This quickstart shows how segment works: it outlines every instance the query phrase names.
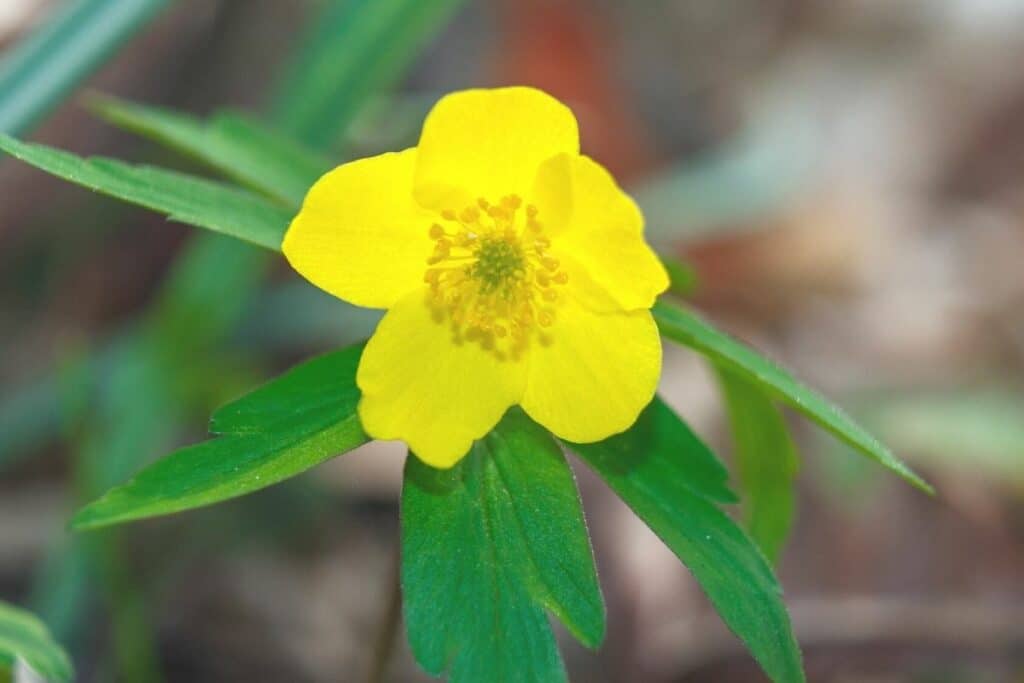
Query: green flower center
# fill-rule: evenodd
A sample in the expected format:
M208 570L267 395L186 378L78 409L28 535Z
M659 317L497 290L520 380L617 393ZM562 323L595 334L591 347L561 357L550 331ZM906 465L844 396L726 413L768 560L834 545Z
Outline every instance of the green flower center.
M516 241L510 241L500 237L486 236L479 239L479 245L475 252L477 260L469 269L470 276L478 280L481 295L495 294L507 300L513 297L518 290L521 282L526 276L526 260L520 244Z
M551 244L537 218L538 209L530 204L522 211L522 199L510 194L494 204L483 199L459 212L447 210L440 215L450 225L433 224L428 235L436 243L423 280L429 285L433 302L438 312L447 315L457 332L497 348L500 340L508 340L507 349L514 352L524 346L530 333L535 327L548 328L555 322L555 307L559 299L558 288L568 283L568 275L548 252Z

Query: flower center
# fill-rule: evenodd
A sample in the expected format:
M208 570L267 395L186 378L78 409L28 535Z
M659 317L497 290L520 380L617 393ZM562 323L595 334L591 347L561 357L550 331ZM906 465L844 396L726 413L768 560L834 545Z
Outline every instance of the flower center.
M447 210L440 215L447 225L436 223L429 228L429 236L436 243L423 279L430 287L432 301L441 313L447 313L456 331L470 338L478 337L485 345L496 345L502 340L510 340L510 350L521 348L535 327L548 328L555 322L555 305L559 298L556 288L568 282L568 274L561 268L558 260L549 255L550 240L546 237L535 206L528 204L522 212L522 198L510 194L494 205L481 197L477 203L458 212Z

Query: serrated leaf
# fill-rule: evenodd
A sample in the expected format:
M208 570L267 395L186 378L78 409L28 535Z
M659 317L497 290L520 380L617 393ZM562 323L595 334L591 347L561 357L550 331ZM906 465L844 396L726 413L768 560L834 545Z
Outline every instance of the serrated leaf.
M795 511L794 480L798 467L796 449L781 411L764 393L732 371L716 367L729 415L734 443L734 452L744 498L745 520L749 532L771 562L776 563L790 531Z
M677 342L690 347L709 358L715 363L732 371L766 392L788 404L865 455L877 461L923 491L932 493L933 489L882 444L839 408L817 393L796 380L786 371L712 326L695 314L659 300L652 311L663 335Z
M388 87L403 74L430 38L443 27L465 0L335 0L327 4L288 69L288 75L275 100L273 120L285 131L316 147L326 147L336 140L340 132L346 129L369 96Z
M19 159L53 175L116 198L167 214L170 219L222 233L273 250L278 250L293 211L238 188L193 176L148 166L135 166L111 159L96 157L87 159L47 146L22 142L8 136L0 135L0 149Z
M728 627L742 639L767 674L777 683L796 683L804 680L801 657L782 598L780 587L766 559L755 544L715 503L723 502L721 492L694 474L693 464L706 461L709 450L687 431L681 420L657 401L642 414L634 427L601 443L568 445L617 493L689 568ZM673 442L691 443L683 449L666 447Z
M204 163L228 177L268 196L295 207L300 205L307 191L317 179L333 166L332 162L312 152L290 138L242 115L230 112L219 112L206 121L164 109L139 105L108 96L97 96L91 99L92 108L103 118L112 124L154 140Z
M402 581L405 616L410 644L419 664L436 676L447 670L453 683L566 681L566 676L544 608L551 611L588 647L597 647L605 633L604 610L587 534L573 476L561 452L548 433L517 409L511 410L491 434L476 443L470 454L451 470L433 469L412 456L407 459L402 496Z
M23 661L35 672L51 683L62 683L70 681L73 673L71 663L63 649L55 642L43 623L30 613L7 604L0 601L0 671L12 671L19 660Z
M177 451L141 471L132 480L107 492L103 497L80 510L71 521L75 529L92 529L123 522L174 513L216 503L256 491L298 474L326 460L360 446L368 440L355 413L360 394L355 385L355 374L362 348L358 346L324 355L302 364L235 403L226 406L214 416L214 428L224 436Z

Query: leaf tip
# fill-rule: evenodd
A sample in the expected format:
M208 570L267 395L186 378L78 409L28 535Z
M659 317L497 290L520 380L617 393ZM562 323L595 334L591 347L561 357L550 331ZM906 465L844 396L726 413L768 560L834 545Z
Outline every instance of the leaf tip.
M93 531L109 525L114 521L103 514L100 506L102 498L78 510L72 517L68 524L69 529L76 532Z

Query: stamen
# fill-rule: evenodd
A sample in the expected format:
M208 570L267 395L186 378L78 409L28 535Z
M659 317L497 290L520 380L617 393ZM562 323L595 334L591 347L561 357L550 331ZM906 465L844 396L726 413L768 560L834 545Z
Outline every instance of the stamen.
M524 201L517 195L505 195L493 203L480 196L474 204L457 211L448 208L441 212L441 218L453 225L447 229L439 223L431 225L427 234L435 244L422 279L429 285L431 300L447 313L452 324L462 338L479 342L503 358L507 349L513 355L526 344L537 326L547 328L555 323L554 305L562 298L554 288L568 283L568 274L561 269L559 260L547 254L552 242L544 233L537 206L526 204L523 218L518 218ZM504 348L496 343L503 339Z

